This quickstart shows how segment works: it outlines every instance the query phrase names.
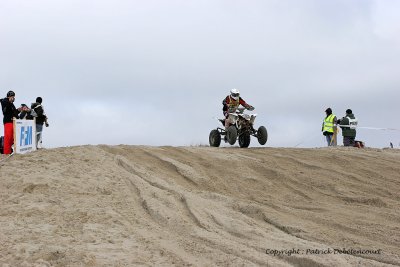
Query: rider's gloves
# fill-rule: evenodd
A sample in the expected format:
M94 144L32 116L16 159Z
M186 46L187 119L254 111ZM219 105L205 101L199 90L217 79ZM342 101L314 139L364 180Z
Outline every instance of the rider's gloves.
M247 109L251 111L253 111L255 108L253 106L249 105L248 105Z

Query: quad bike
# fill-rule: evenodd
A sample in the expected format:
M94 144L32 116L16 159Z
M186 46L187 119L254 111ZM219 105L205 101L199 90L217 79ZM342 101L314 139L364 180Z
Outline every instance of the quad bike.
M266 129L264 126L260 126L257 131L254 128L254 122L257 114L247 114L243 113L246 108L238 108L229 114L229 118L232 123L225 131L225 119L218 119L218 121L222 123L223 127L219 127L211 131L209 137L209 142L210 146L215 147L219 147L221 142L221 136L223 136L224 141L231 145L235 145L237 139L241 148L246 148L250 145L251 137L252 136L256 137L261 145L265 145L268 138L268 134Z

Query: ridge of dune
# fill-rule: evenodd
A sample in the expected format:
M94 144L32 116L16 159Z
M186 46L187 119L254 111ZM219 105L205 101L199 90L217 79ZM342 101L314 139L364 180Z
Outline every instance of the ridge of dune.
M116 146L97 145L51 149L23 155L15 155L0 164L0 266L151 266L167 265L188 266L400 266L400 151L391 149L322 148L317 149L268 148L155 147L122 145ZM356 254L322 253L336 248L370 250L382 253ZM292 249L303 253L288 255ZM279 256L267 252L280 251Z

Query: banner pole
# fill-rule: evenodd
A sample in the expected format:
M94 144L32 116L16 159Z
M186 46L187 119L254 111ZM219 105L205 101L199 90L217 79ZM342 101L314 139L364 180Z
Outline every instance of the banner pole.
M16 153L16 120L14 116L13 121L13 154Z
M31 132L34 132L33 137L34 135L34 139L33 142L34 140L35 149L33 150L37 150L38 146L38 143L36 129L36 117L34 117L33 122L33 131Z

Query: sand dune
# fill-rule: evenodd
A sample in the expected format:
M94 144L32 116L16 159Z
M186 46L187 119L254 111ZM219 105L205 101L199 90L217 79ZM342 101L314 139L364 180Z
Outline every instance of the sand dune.
M0 164L0 266L255 266L400 266L400 150L337 148L305 149L261 148L154 147L122 146L86 146L44 150L25 155L15 155Z

